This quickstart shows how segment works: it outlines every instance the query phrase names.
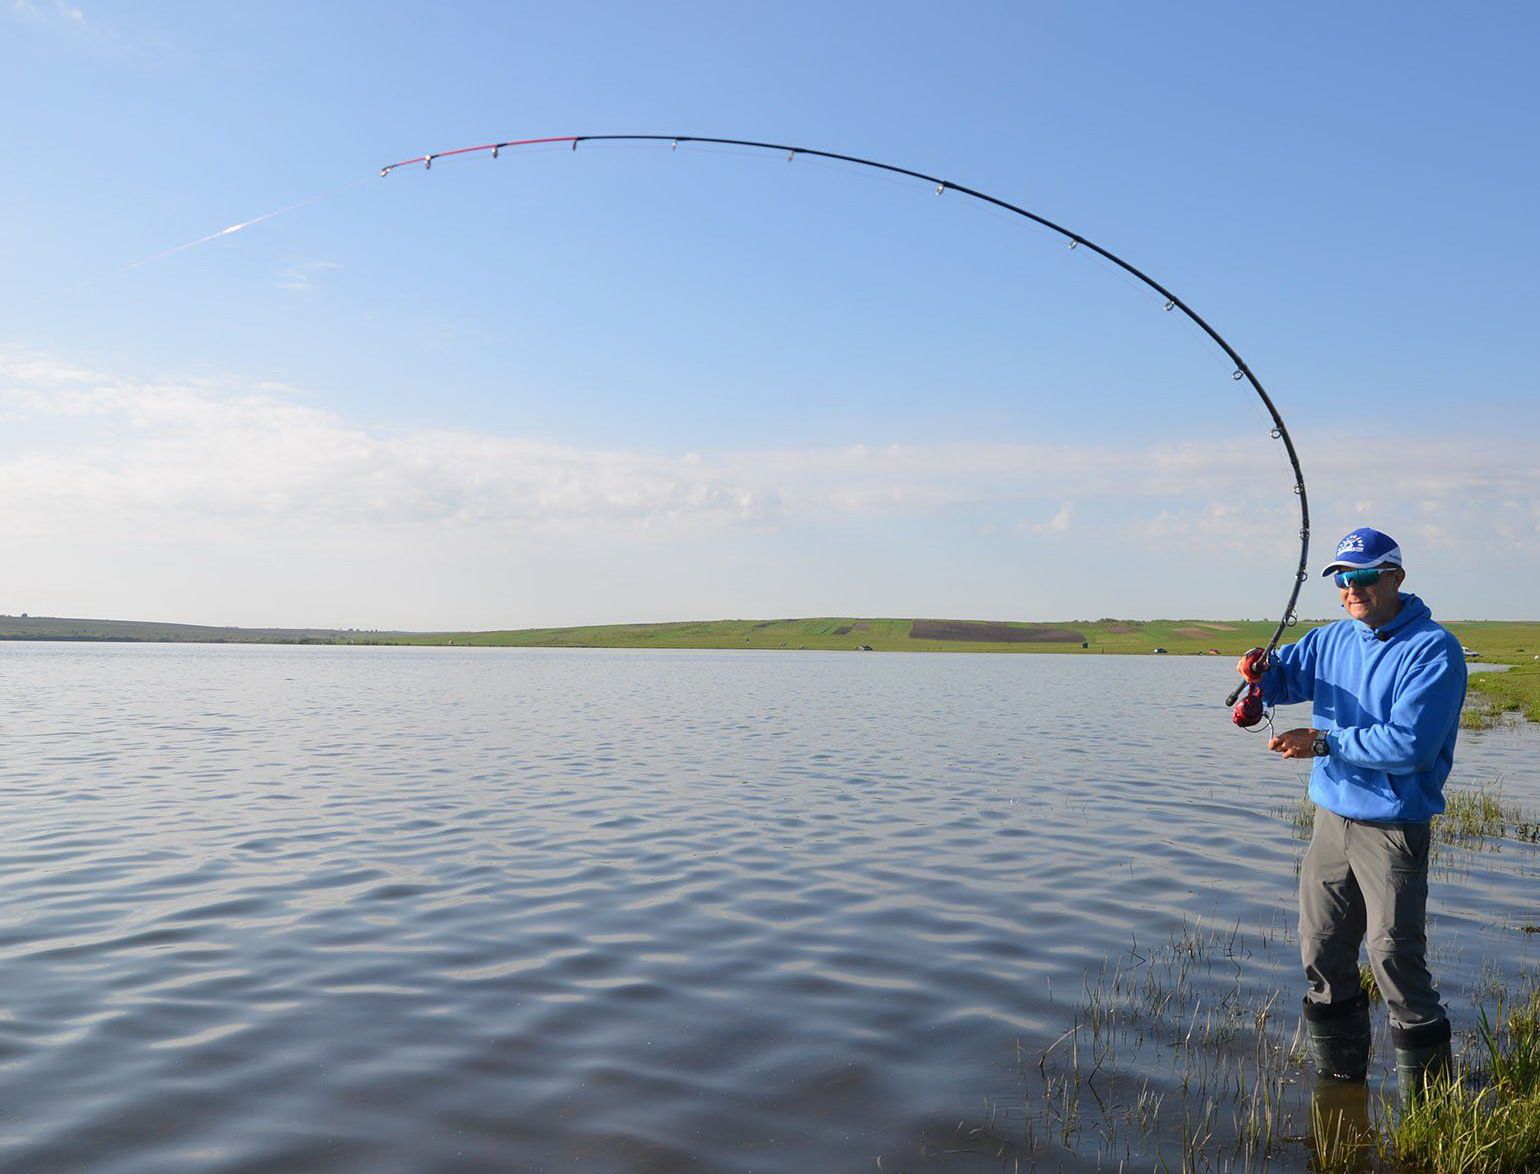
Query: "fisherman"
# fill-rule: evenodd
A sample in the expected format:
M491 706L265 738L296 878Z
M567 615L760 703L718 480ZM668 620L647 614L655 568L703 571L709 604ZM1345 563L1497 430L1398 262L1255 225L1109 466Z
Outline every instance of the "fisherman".
M1427 1084L1451 1069L1450 1024L1427 967L1425 926L1431 817L1444 810L1443 787L1451 769L1467 675L1461 646L1416 595L1399 591L1405 579L1401 549L1389 535L1365 526L1344 536L1323 575L1332 575L1349 618L1309 631L1296 643L1280 647L1258 675L1261 650L1252 650L1236 666L1243 677L1260 685L1267 704L1313 703L1312 726L1274 735L1268 748L1288 759L1312 759L1309 796L1316 806L1313 832L1300 874L1300 946L1308 985L1303 1011L1318 1078L1361 1085L1366 1080L1371 1040L1368 998L1360 983L1358 956L1366 935L1369 963L1389 1011L1400 1104L1409 1106Z

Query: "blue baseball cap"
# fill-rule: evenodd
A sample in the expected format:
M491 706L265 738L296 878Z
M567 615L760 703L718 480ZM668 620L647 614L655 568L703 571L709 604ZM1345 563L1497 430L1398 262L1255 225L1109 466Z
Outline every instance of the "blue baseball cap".
M1391 537L1373 528L1361 527L1350 532L1341 539L1337 546L1334 560L1326 566L1322 573L1323 577L1343 569L1358 569L1385 566L1403 567L1403 560L1399 546Z

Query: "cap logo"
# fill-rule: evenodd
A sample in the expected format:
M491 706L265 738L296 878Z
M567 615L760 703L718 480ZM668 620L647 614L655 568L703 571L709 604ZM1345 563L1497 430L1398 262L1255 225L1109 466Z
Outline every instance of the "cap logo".
M1338 556L1348 553L1362 553L1364 549L1364 540L1362 535L1355 532L1344 537L1337 548L1336 552Z

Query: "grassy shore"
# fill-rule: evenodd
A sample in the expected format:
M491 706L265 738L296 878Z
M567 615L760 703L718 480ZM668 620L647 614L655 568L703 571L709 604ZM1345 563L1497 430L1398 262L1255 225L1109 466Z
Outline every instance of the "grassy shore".
M1471 695L1462 722L1467 728L1487 728L1504 720L1510 715L1517 715L1533 721L1540 721L1540 664L1529 663L1516 665L1504 672L1479 674L1471 679Z
M1470 683L1470 693L1462 723L1468 728L1487 728L1515 715L1540 722L1540 624L1528 622L1450 622L1446 626L1467 647L1478 653L1481 662L1514 666L1502 672L1473 674Z

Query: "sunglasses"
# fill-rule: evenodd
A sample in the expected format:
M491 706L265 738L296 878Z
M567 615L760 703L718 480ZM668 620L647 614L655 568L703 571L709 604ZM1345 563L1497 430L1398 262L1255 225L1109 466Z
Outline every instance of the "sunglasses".
M1398 568L1376 568L1358 569L1336 573L1333 577L1334 584L1340 589L1345 589L1356 586L1371 586L1379 582L1382 577L1390 574Z

